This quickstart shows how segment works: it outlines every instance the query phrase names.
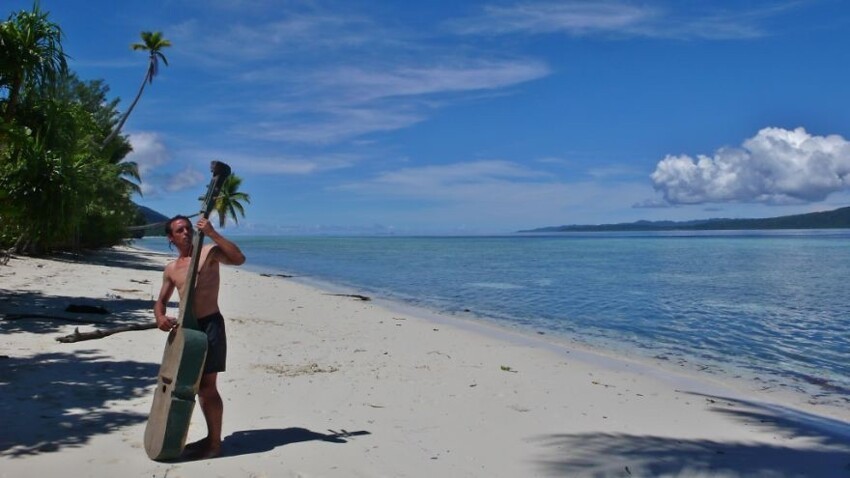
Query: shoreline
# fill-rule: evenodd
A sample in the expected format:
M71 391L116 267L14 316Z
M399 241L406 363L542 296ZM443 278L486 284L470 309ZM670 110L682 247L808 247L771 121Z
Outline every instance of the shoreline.
M825 402L815 402L815 396L802 390L795 390L785 385L777 386L767 386L753 375L743 376L741 371L724 369L715 367L712 371L696 362L675 364L667 358L660 359L642 355L630 349L613 349L600 344L580 340L569 336L537 331L533 328L507 324L476 314L451 314L395 300L380 298L371 298L379 305L393 311L410 314L420 319L439 324L447 324L486 337L524 347L544 349L556 354L568 354L572 357L593 366L619 371L636 370L676 387L711 395L726 394L732 398L741 399L756 397L757 401L770 405L804 410L809 413L846 421L850 433L850 410L836 398ZM363 293L355 289L345 289L356 294ZM849 404L850 398L844 398ZM321 287L307 284L312 287Z
M765 472L828 476L841 475L850 463L850 425L847 412L834 418L803 406L788 406L747 391L711 388L712 380L676 381L691 376L554 340L434 312L439 320L379 299L365 302L279 277L264 277L248 270L224 267L221 304L231 338L228 371L220 379L225 405L225 456L202 462L160 464L147 459L140 445L165 334L156 330L124 333L89 342L58 344L54 337L91 327L45 320L1 321L4 359L0 359L0 413L10 421L11 434L0 439L0 476L43 475L115 476L117 472L160 477L175 471L182 476L236 475L302 476L648 476L735 476ZM119 247L74 261L16 258L0 268L0 311L5 315L25 309L61 314L58 307L69 300L108 305L114 316L96 323L152 321L151 305L167 255ZM188 440L206 431L196 411Z
M632 344L616 343L612 338L587 340L564 333L546 331L489 317L485 314L471 311L463 312L437 309L432 304L411 302L403 297L382 296L377 292L331 281L297 274L290 270L270 266L254 265L248 262L243 270L286 280L330 294L368 295L374 303L393 311L409 314L428 321L449 324L496 339L522 345L547 348L556 353L569 352L584 356L584 360L611 368L621 368L626 364L633 367L638 367L663 379L676 379L670 383L680 383L709 392L725 391L739 397L755 396L765 403L796 408L850 422L850 398L833 391L825 395L815 388L804 389L806 383L784 383L789 378L768 373L765 380L757 372L737 367L726 368L716 363L700 363L696 357L656 355L646 354ZM170 257L175 255L135 245L125 247Z

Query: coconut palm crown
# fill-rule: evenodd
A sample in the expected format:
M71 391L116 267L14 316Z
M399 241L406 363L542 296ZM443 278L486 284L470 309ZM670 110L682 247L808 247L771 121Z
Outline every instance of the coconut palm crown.
M242 202L250 204L250 196L244 192L240 192L239 189L242 183L242 178L234 174L225 178L218 196L215 198L214 209L219 218L219 227L225 227L226 221L228 217L232 218L234 223L238 224L238 215L245 216L244 207Z
M171 46L171 42L163 37L162 32L155 32L143 31L141 33L142 43L131 43L131 48L135 51L141 50L149 52L149 57L148 66L145 76L138 92L134 100L124 115L123 115L118 124L104 141L102 147L107 146L120 131L141 97L146 85L153 82L153 78L159 73L159 63L160 59L167 67L169 62L161 50Z

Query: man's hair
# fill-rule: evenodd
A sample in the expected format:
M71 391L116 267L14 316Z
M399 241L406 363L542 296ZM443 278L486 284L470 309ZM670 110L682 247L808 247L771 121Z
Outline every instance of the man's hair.
M192 224L189 218L185 216L181 215L176 215L167 221L165 225L165 231L166 235L172 235L172 226L173 222L182 219L187 221L189 225L189 229L192 230Z

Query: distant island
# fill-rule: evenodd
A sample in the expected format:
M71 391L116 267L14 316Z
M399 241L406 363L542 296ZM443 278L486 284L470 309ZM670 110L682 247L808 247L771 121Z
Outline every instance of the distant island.
M159 212L144 206L134 203L137 209L136 219L130 229L130 235L134 238L141 238L147 236L165 236L164 225L170 218L164 215Z
M829 211L759 219L737 219L719 218L678 222L674 221L648 221L644 220L628 223L593 225L570 225L546 227L536 229L517 231L521 233L585 232L644 231L674 231L739 230L770 230L793 229L837 229L850 228L850 206Z

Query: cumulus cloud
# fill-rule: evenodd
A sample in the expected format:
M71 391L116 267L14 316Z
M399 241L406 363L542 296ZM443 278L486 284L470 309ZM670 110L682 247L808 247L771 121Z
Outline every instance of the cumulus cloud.
M133 150L126 159L137 164L142 182L140 186L144 197L155 197L160 195L164 192L174 192L189 188L205 181L207 176L189 165L182 171L175 173L175 165L172 160L170 152L160 135L154 132L135 132L128 135Z
M770 127L763 129L739 147L720 148L713 156L699 155L695 158L687 155L669 155L659 162L651 176L655 189L661 192L666 203L671 205L731 202L747 202L773 204L795 204L822 201L832 193L848 188L850 181L850 142L837 135L821 136L811 135L802 128L791 130Z
M169 161L169 154L166 147L157 133L149 132L130 133L129 138L133 151L128 155L128 159L137 163L140 173L145 173L165 164Z
M166 192L174 192L183 190L204 182L208 179L208 176L198 170L191 167L192 166L188 166L178 173L170 177L165 185Z
M142 182L140 186L144 195L156 195L157 191L154 181L150 181L158 176L157 172L158 168L162 167L170 161L170 156L168 151L158 134L151 132L136 132L128 135L133 151L127 156L127 160L135 162L137 164Z

